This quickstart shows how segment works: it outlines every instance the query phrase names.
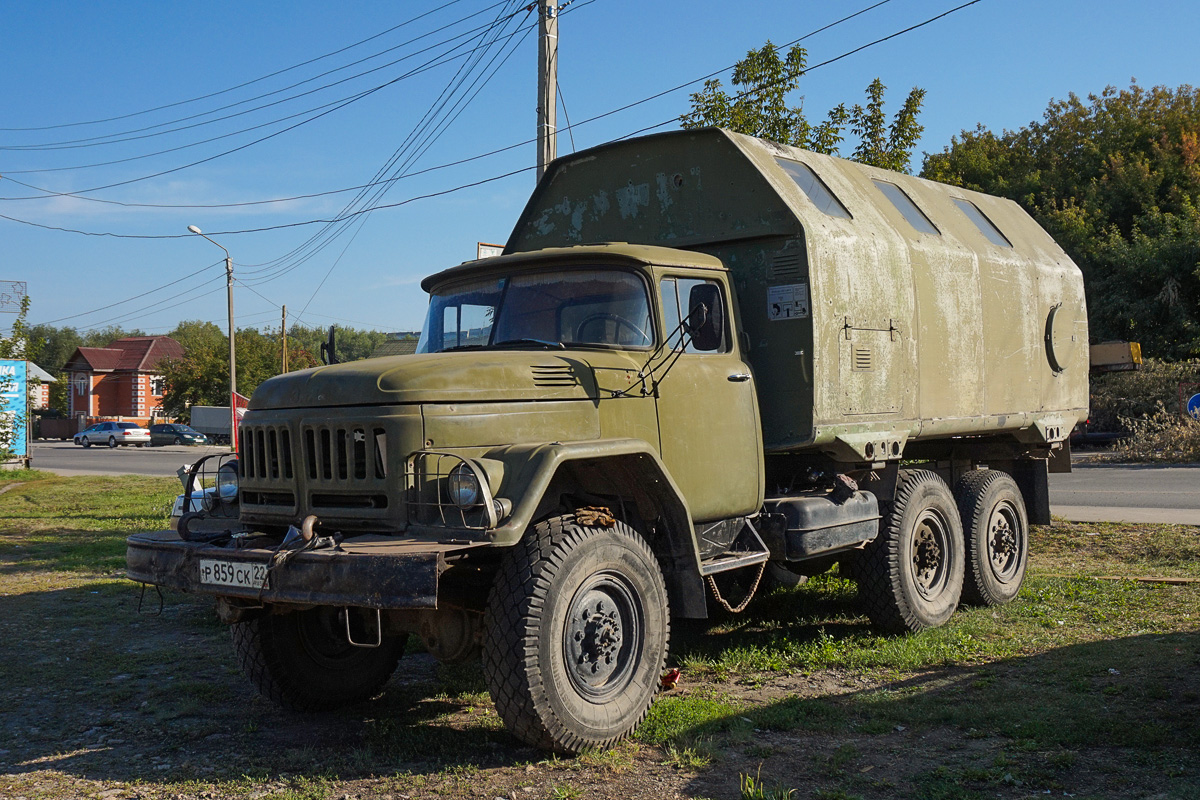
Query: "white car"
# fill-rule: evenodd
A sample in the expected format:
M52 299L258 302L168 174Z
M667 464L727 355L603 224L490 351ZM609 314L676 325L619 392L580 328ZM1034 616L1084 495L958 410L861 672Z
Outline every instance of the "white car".
M73 442L86 448L94 444L105 444L110 447L133 444L139 447L147 445L150 441L150 434L148 430L130 422L115 422L110 421L97 423L74 435Z

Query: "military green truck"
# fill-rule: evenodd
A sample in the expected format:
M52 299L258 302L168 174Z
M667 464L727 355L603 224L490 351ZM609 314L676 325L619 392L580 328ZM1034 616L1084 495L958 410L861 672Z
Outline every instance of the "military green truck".
M739 608L767 569L777 576L817 574L834 566L855 579L871 622L887 632L917 631L944 623L960 603L1000 604L1015 597L1026 570L1029 522L1048 522L1047 471L1069 465L1063 442L1087 410L1087 325L1080 271L1044 231L1011 201L715 129L660 134L600 147L556 160L527 203L501 256L452 267L422 282L431 299L417 354L319 367L272 378L256 389L240 430L237 520L129 537L128 574L132 580L214 596L244 670L265 696L295 709L320 711L378 694L396 668L410 633L443 662L478 657L500 715L513 734L532 745L566 752L611 744L636 728L660 687L672 618L705 618L711 602Z

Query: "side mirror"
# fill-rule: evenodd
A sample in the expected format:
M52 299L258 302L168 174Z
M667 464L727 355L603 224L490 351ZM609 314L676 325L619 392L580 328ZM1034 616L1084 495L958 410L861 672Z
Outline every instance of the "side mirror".
M326 342L321 343L320 350L322 361L327 365L339 363L335 353L335 326L331 325L328 334L328 338Z
M695 349L702 352L711 352L720 350L724 342L724 309L719 286L711 283L702 283L692 287L689 295L687 329Z

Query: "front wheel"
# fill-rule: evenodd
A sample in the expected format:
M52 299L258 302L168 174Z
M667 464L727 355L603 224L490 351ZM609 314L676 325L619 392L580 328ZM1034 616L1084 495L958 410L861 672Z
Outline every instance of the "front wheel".
M231 625L231 632L238 660L243 670L265 697L284 707L299 711L326 711L363 701L377 694L394 672L405 645L405 636L385 636L380 647L366 648L353 645L347 640L345 616L347 609L321 606L309 610L280 614L268 614ZM354 638L366 640L374 631L361 630ZM367 612L373 626L374 612ZM352 628L360 621L352 618Z
M880 536L868 545L855 564L861 598L873 623L889 633L915 632L945 624L956 609L962 592L964 569L963 535L958 510L948 486L935 472L922 470L901 470L894 501L884 521Z
M80 443L83 448L88 448L91 446L91 442L89 441L88 437L83 437L80 442Z
M667 654L669 634L668 601L663 576L653 552L635 531L619 521L609 528L582 526L570 514L540 523L507 554L491 590L485 616L482 669L501 718L512 733L529 745L574 754L588 747L606 747L631 733L647 712L657 690Z
M966 567L962 600L973 605L995 606L1011 601L1018 593L1026 571L1029 536L1026 510L1019 488L1012 477L1000 470L974 470L965 474L956 485L955 490L966 542Z

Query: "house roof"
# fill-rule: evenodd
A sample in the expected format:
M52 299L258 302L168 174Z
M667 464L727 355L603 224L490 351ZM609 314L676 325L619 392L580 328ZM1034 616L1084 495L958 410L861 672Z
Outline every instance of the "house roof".
M44 383L50 383L57 381L52 375L41 368L33 362L27 362L27 375L30 380L36 379Z
M127 337L113 341L107 348L79 347L67 362L65 368L95 372L128 371L146 372L154 370L160 361L167 358L181 358L184 354L182 346L172 338L164 336L146 336L142 337Z

